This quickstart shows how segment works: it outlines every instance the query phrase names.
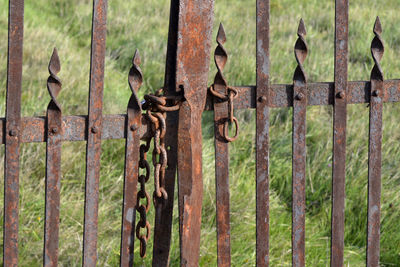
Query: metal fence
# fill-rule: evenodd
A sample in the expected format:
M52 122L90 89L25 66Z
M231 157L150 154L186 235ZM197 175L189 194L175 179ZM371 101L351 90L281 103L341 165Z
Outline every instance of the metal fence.
M47 142L46 165L45 228L43 261L45 266L58 266L58 231L59 227L61 142L66 141L87 141L83 250L83 266L95 266L97 258L99 180L101 141L107 139L126 139L123 211L121 237L121 266L133 266L135 235L140 241L140 255L144 256L151 226L145 217L152 201L145 187L150 177L150 168L147 157L151 141L155 141L152 156L155 188L153 200L155 210L153 266L168 266L169 257L175 177L178 173L178 192L181 266L197 266L199 257L202 192L202 156L201 115L204 110L214 110L218 266L230 266L229 167L228 144L236 139L239 127L233 109L256 109L256 266L269 266L269 116L271 107L293 107L293 143L292 260L293 266L305 266L305 216L306 110L309 105L333 105L333 162L332 187L331 266L343 266L345 185L346 126L346 104L369 103L370 115L369 141L368 198L367 266L378 266L379 260L382 115L383 102L400 102L400 80L384 80L380 62L385 48L380 36L382 28L378 17L373 28L375 36L371 44L372 57L375 63L369 81L348 82L348 0L336 0L335 35L335 77L333 83L308 83L303 63L307 56L306 30L304 22L300 20L294 52L298 64L293 77L293 84L276 85L269 82L270 67L269 56L269 25L270 11L269 0L257 0L257 86L230 87L222 74L228 55L223 46L226 39L222 24L218 32L215 62L218 70L213 85L207 89L208 67L211 51L214 0L171 0L171 8L165 80L164 86L154 94L146 95L144 103L136 96L142 82L139 53L135 54L129 74L129 85L132 91L126 114L102 116L107 6L107 0L93 0L92 39L88 115L76 116L63 116L57 98L62 86L57 74L61 68L56 49L50 59L47 86L51 97L46 117L21 117L21 94L24 0L9 0L9 31L6 116L0 120L0 140L5 144L4 237L3 266L18 266L19 147L21 143ZM235 128L233 137L229 135L230 123ZM135 223L135 209L139 213L140 221Z

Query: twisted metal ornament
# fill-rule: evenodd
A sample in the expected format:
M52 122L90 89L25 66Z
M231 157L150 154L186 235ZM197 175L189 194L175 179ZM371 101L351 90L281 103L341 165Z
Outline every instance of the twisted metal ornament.
M50 75L47 80L47 88L51 98L51 100L48 106L48 109L56 110L60 112L61 112L61 107L59 103L56 98L61 90L61 88L62 84L60 79L57 75L59 72L61 67L60 66L60 62L57 50L58 49L54 48L48 67L48 70Z
M232 142L236 140L238 136L239 126L238 121L234 115L233 108L233 100L238 94L236 89L229 87L223 72L228 59L228 55L226 49L224 48L224 44L226 41L226 36L224 28L221 22L218 32L216 40L217 44L214 55L214 60L217 70L213 85L209 89L210 92L215 98L218 102L228 101L228 117L225 121L223 127L222 136L226 142ZM232 137L229 136L228 129L228 123L235 123L235 135Z
M141 112L142 110L140 101L137 92L141 86L143 82L143 76L142 71L139 65L141 64L141 60L140 56L139 51L140 50L136 49L134 56L132 60L132 66L129 72L128 78L128 82L131 90L132 91L132 95L129 101L128 106L128 113L130 109L133 110Z
M383 41L381 37L382 29L381 23L379 17L377 17L374 26L373 31L375 35L371 43L371 54L375 64L371 72L371 80L374 80L383 81L383 72L380 63L384 53L384 45Z
M217 46L215 50L214 59L215 64L217 69L217 72L214 81L214 86L217 85L224 87L226 90L228 85L223 73L226 64L228 59L228 55L226 50L224 47L224 45L226 41L226 36L224 28L222 23L221 23L218 31L216 40L217 44ZM220 99L221 98L226 98L226 95L221 95ZM229 92L224 92L227 93Z
M294 52L296 60L298 65L296 69L294 74L293 81L296 83L304 84L308 81L307 80L306 74L303 65L308 53L308 47L305 39L306 33L306 31L303 19L301 19L299 24L297 33L298 37L298 38L295 44ZM301 98L301 94L297 97Z

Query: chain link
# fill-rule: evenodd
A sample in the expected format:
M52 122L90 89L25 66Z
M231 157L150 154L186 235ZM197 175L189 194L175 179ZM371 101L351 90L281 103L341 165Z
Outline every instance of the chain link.
M147 160L147 153L150 148L150 144L151 140L149 138L144 145L143 143L140 147L140 153L139 168L144 170L144 174L139 175L139 179L140 189L137 194L137 204L136 209L140 216L140 219L136 226L136 236L140 242L140 255L142 258L145 257L146 253L147 242L150 236L150 225L147 219L147 213L150 207L150 197L146 190L146 182L148 182L150 175L150 166ZM141 229L146 229L146 234L140 234ZM140 204L141 199L145 199L145 204Z
M150 197L146 190L145 186L149 179L150 175L150 166L147 160L147 153L150 149L152 138L154 146L152 153L152 161L154 168L154 188L153 199L154 205L161 204L164 208L168 195L165 186L165 173L167 166L167 152L165 146L166 122L166 112L179 110L183 95L163 96L164 91L161 87L155 94L149 94L144 96L146 101L142 104L142 109L147 111L144 116L151 124L152 133L145 143L140 146L140 156L139 167L145 170L145 174L139 176L140 189L138 193L137 205L136 209L140 216L140 219L136 227L136 236L140 243L140 256L143 258L146 254L147 241L150 237L151 227L146 217L150 207ZM139 204L141 199L146 199L145 204ZM145 229L147 234L141 234L141 229Z

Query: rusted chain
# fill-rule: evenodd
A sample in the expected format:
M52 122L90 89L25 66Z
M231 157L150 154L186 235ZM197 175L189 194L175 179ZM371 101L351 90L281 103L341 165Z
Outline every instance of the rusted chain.
M159 89L155 94L149 94L144 96L145 102L142 107L146 112L146 118L152 123L152 136L154 143L154 147L152 155L152 159L154 168L154 187L153 200L155 205L157 203L164 204L168 197L167 191L165 189L165 172L167 165L167 152L165 148L165 144L166 124L165 120L166 116L166 112L175 111L179 110L183 97L182 95L173 95L165 96L163 88Z
M147 153L150 149L150 145L151 139L146 140L146 144L142 144L140 147L140 151L139 168L144 169L145 173L140 175L139 178L140 189L137 194L137 204L136 209L140 216L140 219L136 226L136 236L140 242L140 255L142 258L145 257L146 253L147 242L150 236L150 225L147 219L147 213L150 207L150 197L146 190L146 183L149 179L150 175L150 167L147 161ZM146 229L146 235L140 234L140 229ZM145 204L140 204L140 199L146 199Z

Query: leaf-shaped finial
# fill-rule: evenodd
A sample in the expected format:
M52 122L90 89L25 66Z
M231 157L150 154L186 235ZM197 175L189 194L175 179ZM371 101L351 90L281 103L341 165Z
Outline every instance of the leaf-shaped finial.
M51 97L51 101L49 105L50 108L55 108L61 111L61 107L56 99L58 95L61 90L62 83L57 75L59 72L61 67L59 58L58 53L56 48L54 48L48 67L48 70L50 75L47 80L47 85L48 91Z

